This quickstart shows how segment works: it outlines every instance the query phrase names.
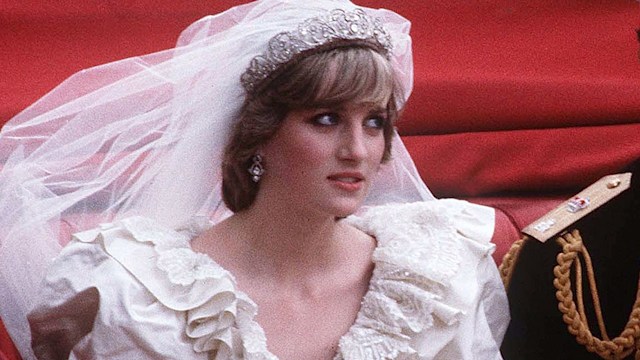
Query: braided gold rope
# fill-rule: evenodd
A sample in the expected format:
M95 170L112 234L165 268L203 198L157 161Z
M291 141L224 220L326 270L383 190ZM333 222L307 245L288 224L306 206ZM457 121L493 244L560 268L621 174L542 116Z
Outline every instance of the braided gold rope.
M556 240L562 247L562 252L557 255L557 264L554 269L555 278L553 282L556 289L556 297L558 301L558 307L563 316L563 320L567 325L568 331L576 337L577 342L585 346L588 351L596 353L604 359L622 359L635 351L635 359L640 360L640 351L636 351L640 348L640 283L636 299L628 321L620 335L612 340L608 340L599 302L593 269L590 258L577 229L560 237ZM581 268L580 253L585 260L586 267L590 288L594 302L594 306L600 329L605 341L591 334L582 302ZM573 299L573 292L571 288L570 270L573 264L576 272L577 294L579 304L577 309L576 304Z
M525 236L518 240L513 243L508 251L504 256L502 261L499 267L499 272L504 285L506 290L507 289L511 280L512 275L514 266L518 258L521 249L523 244L529 237Z

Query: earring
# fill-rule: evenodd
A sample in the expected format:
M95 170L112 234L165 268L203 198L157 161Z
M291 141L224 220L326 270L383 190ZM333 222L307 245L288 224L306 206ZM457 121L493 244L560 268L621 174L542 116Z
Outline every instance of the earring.
M252 180L256 183L260 181L262 175L264 174L265 170L262 163L262 157L257 154L252 157L252 163L250 167L249 166L248 171L252 176Z

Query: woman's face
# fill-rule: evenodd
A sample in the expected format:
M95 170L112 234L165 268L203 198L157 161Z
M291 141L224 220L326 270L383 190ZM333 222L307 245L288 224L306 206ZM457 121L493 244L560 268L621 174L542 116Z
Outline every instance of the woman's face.
M356 104L351 103L333 108L323 108L291 111L284 120L282 126L271 140L261 148L260 152L265 160L266 172L262 179L258 196L266 196L273 201L284 200L287 207L293 211L315 211L333 216L342 217L352 214L360 207L380 166L385 147L383 126L386 121L386 108L379 104Z

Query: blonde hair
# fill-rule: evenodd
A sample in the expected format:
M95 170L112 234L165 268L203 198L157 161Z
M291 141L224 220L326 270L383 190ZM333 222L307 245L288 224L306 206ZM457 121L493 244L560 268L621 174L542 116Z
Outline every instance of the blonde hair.
M394 123L398 116L397 99L402 99L397 81L390 63L383 55L369 47L351 46L307 54L265 80L254 94L247 97L241 109L240 114L224 153L222 168L223 181L222 185L223 197L226 206L234 212L244 210L252 204L258 191L259 183L254 183L247 171L259 146L267 142L278 130L282 122L290 111L309 108L323 108L337 106L350 102L380 104L386 102L387 118L383 128L385 143L385 149L382 161L388 161L390 154Z

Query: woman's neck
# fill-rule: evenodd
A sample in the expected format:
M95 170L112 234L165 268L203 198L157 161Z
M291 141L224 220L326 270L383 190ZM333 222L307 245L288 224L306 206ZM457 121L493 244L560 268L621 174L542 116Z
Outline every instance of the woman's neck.
M265 207L257 205L235 215L230 224L238 230L244 250L244 260L250 263L255 271L260 274L278 277L282 281L298 279L311 276L319 271L325 271L338 264L344 260L345 244L349 233L350 227L340 223L332 216L315 212L293 211L289 209L279 209L272 204Z

